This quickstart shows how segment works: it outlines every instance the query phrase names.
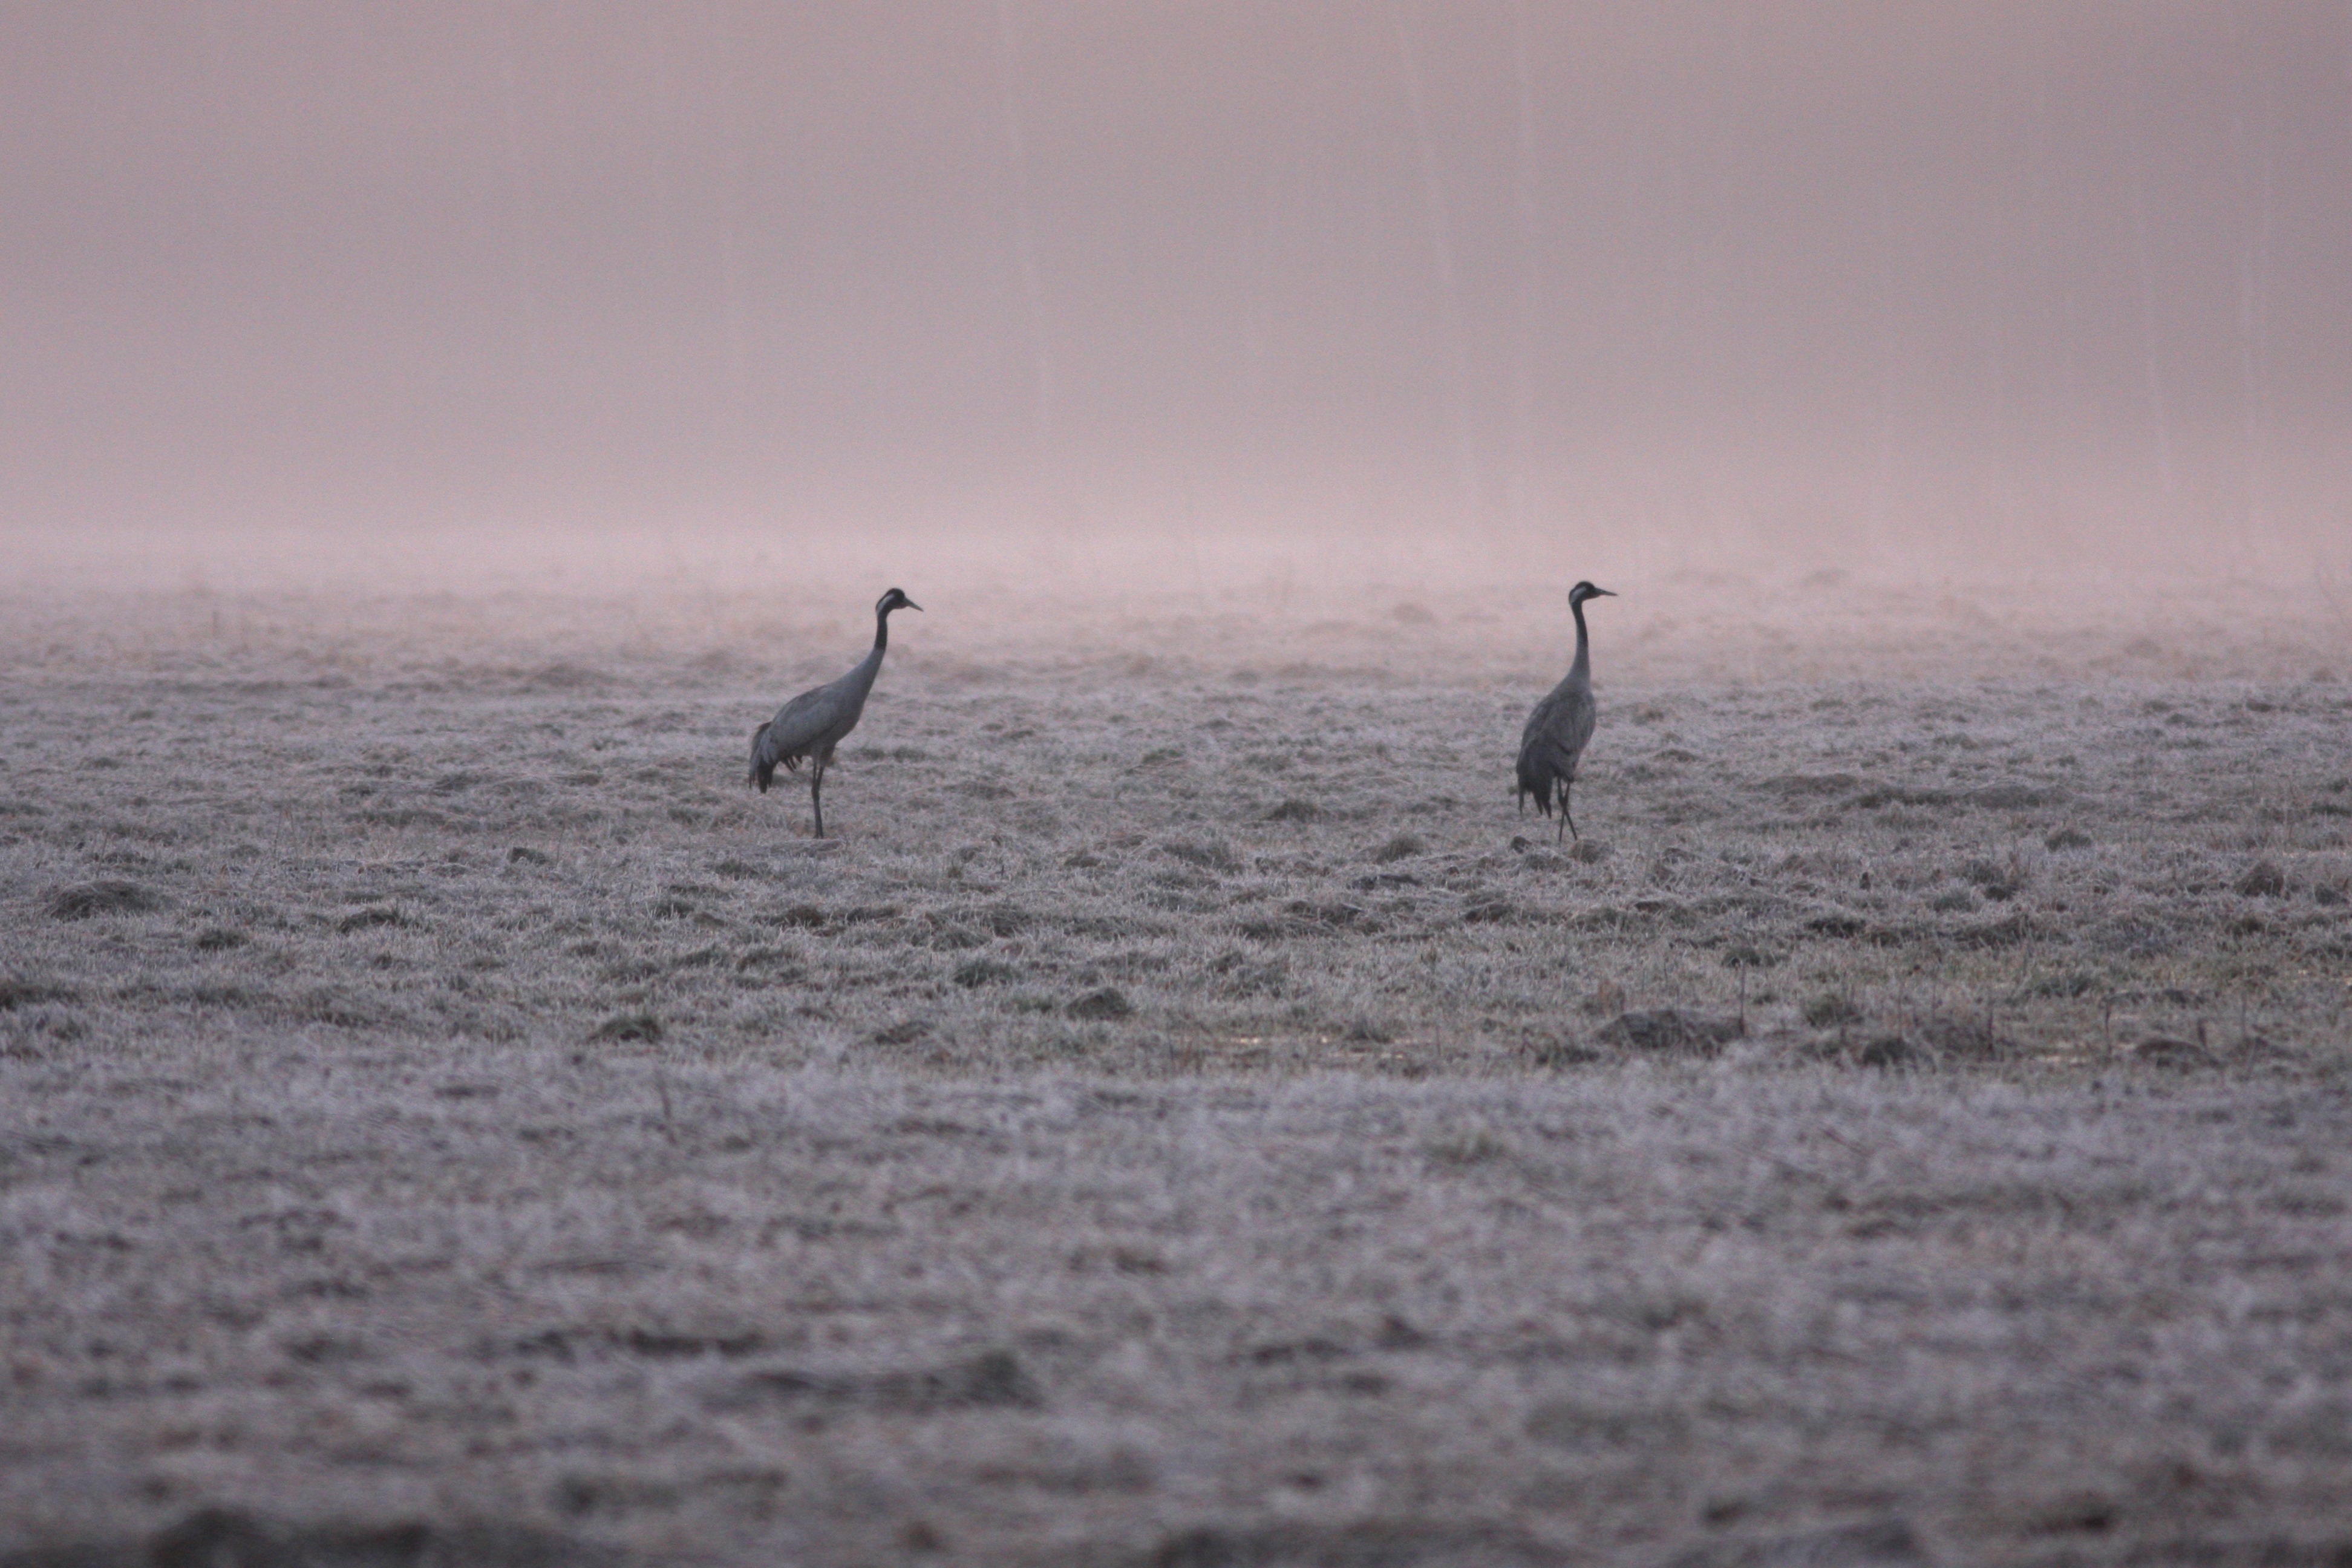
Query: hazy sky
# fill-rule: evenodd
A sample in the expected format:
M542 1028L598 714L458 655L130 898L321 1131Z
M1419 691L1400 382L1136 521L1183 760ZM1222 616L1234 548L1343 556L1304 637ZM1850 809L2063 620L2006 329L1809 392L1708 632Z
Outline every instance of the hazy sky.
M10 523L732 521L826 516L945 523L1045 510L1083 527L1304 523L1501 530L1633 524L1719 530L1754 544L1982 530L1987 539L2107 529L2239 543L2352 535L2352 9L2345 4L1939 4L1083 3L763 5L77 2L0 10L0 500Z

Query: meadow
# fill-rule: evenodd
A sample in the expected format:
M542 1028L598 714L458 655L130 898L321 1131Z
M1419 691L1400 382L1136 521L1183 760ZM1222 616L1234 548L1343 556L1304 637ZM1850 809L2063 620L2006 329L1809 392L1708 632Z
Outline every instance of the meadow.
M2352 946L2352 633L2325 607L2237 589L2065 606L1959 588L1871 591L1823 574L1769 586L1699 576L1627 584L1591 611L1601 714L1569 844L1510 798L1518 721L1567 663L1566 609L1543 595L1258 585L1051 605L917 581L866 719L827 779L824 842L796 780L763 798L744 785L748 734L787 695L845 670L870 639L870 590L793 598L659 584L632 595L19 595L0 628L0 1563L977 1562L1226 1563L2341 1561L2352 1551L2352 1224L2346 1010Z

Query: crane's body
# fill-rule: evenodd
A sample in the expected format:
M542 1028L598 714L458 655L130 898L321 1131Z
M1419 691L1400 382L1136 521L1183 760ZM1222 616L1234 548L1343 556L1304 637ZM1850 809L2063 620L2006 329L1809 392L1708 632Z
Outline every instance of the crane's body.
M1591 690L1590 641L1583 609L1584 602L1595 596L1615 596L1588 582L1580 582L1570 590L1570 602L1577 630L1576 652L1569 674L1535 706L1525 726L1517 766L1519 809L1523 812L1527 798L1532 794L1543 816L1551 816L1556 789L1562 836L1576 833L1568 802L1582 752L1595 728L1596 709Z
M769 789L777 765L795 772L804 759L812 763L811 788L815 837L824 837L820 794L824 772L833 761L835 749L857 723L887 648L887 616L898 607L921 609L895 587L876 603L877 627L873 647L860 663L838 679L797 695L752 733L749 782L763 794Z

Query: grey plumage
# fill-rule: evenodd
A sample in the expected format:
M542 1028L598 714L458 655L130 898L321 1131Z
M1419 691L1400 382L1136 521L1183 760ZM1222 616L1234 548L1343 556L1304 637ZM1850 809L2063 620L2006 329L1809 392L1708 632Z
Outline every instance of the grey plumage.
M804 759L812 763L811 789L815 837L824 838L821 796L822 781L837 744L856 726L880 668L887 644L887 616L898 608L921 609L895 586L876 602L876 637L868 655L843 678L794 697L751 735L750 783L763 794L769 789L777 765L795 772Z
M1597 714L1591 684L1590 641L1582 606L1588 599L1614 595L1581 580L1570 590L1570 604L1576 626L1576 651L1570 669L1563 680L1535 706L1525 726L1517 763L1518 804L1522 813L1528 795L1533 795L1541 812L1549 817L1556 787L1562 836L1576 832L1569 809L1570 788L1575 778L1581 753L1592 733Z

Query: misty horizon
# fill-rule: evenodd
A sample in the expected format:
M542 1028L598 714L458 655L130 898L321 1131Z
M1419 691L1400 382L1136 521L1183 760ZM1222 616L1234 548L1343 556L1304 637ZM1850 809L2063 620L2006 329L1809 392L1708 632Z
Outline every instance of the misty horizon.
M175 541L260 529L327 553L383 535L773 534L780 552L845 531L944 541L1009 531L1102 549L1143 540L1391 541L1515 558L1550 537L1591 553L1635 536L1741 554L1860 562L2194 551L2209 569L2297 573L2343 557L2352 382L2352 18L2341 5L2015 6L1947 11L1790 5L1728 16L1704 7L1054 5L1003 4L792 14L436 4L382 16L353 7L100 5L19 15L6 24L0 147L13 208L0 255L11 345L1 381L9 532L47 544L92 530Z

